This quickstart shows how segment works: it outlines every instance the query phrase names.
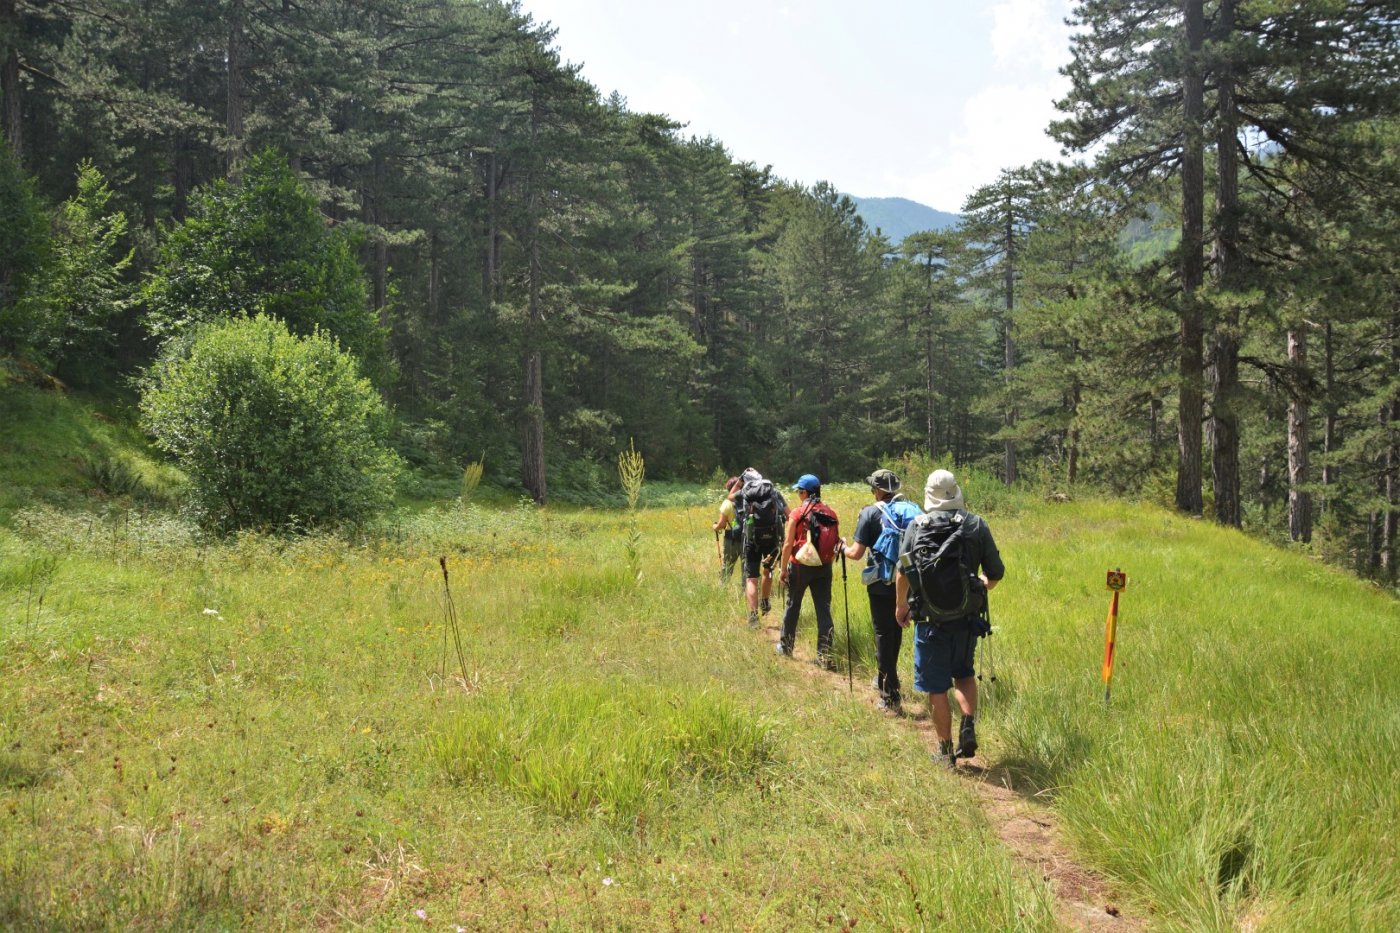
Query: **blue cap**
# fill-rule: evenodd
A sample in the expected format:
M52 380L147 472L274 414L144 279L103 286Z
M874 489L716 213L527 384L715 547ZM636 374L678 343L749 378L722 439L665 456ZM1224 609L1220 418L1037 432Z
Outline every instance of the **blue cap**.
M810 474L803 474L797 481L792 488L796 490L803 490L812 493L820 490L821 484L817 476Z

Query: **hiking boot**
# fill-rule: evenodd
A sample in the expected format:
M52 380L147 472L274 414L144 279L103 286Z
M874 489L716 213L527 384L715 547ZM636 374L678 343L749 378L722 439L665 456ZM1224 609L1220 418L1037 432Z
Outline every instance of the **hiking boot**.
M759 626L759 618L758 613L754 611L750 611L748 615L748 625L750 629L757 629Z
M793 653L792 647L786 646L781 640L775 644L775 653L781 656L791 657Z
M896 715L903 715L901 700L897 697L892 698L885 696L881 696L877 702L877 708L890 712Z
M956 758L971 758L975 755L978 745L975 729L975 718L964 715L961 719L959 731L959 745L956 751Z
M933 761L941 768L948 771L955 771L957 766L952 741L949 740L940 741L938 751L932 755Z
M771 611L771 603L769 598L762 598L760 605L761 613L765 615Z
M837 666L833 658L829 652L819 652L816 657L815 664L824 670L833 672L837 670Z

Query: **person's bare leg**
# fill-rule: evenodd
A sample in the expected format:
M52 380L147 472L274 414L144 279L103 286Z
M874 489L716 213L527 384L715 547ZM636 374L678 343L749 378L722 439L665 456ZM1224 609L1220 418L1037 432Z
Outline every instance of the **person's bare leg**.
M746 578L745 583L745 591L748 608L751 613L756 613L758 609L758 596L759 582L757 578Z
M951 714L949 701L946 693L930 693L928 697L930 718L937 736L940 742L951 741Z
M955 680L954 694L956 694L960 709L964 716L975 717L977 709L978 697L976 677L967 677Z

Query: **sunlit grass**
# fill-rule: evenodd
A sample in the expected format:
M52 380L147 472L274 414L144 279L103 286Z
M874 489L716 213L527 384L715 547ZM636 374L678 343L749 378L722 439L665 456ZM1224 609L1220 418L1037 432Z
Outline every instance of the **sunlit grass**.
M413 512L358 536L200 541L175 519L30 508L0 538L0 710L0 925L19 928L399 925L429 919L478 929L546 925L559 929L713 924L774 929L845 923L939 927L970 911L973 929L1049 929L1050 909L1040 880L1018 872L957 784L932 774L916 735L779 661L742 624L733 590L717 586L700 506L639 509L644 586L635 585L618 513L450 506ZM38 550L56 556L43 611L24 618L25 575L10 562ZM447 644L438 554L446 553L461 620L465 678ZM928 844L957 835L959 852Z
M662 489L672 505L647 504L648 483L635 516L642 586L626 553L632 519L618 511L450 503L414 508L355 534L203 541L175 516L154 511L23 505L0 536L0 925L19 928L405 925L423 922L471 927L648 928L700 925L784 930L858 922L861 928L1049 929L1054 923L1042 879L1014 865L965 785L933 771L918 735L867 702L874 642L856 565L836 587L837 654L844 654L848 609L858 687L853 696L782 658L746 628L735 587L720 587L708 521L718 493ZM1391 597L1299 556L1148 507L1096 502L1053 504L996 490L989 516L1009 570L992 603L998 681L984 682L983 749L991 766L1009 768L1058 811L1081 859L1119 881L1126 902L1164 929L1400 928L1394 763L1400 756L1398 609ZM1105 709L1099 674L1108 567L1127 569L1113 705ZM448 641L439 557L446 555L461 619L462 658ZM834 485L825 490L848 534L869 489ZM806 611L798 644L811 647L812 610Z

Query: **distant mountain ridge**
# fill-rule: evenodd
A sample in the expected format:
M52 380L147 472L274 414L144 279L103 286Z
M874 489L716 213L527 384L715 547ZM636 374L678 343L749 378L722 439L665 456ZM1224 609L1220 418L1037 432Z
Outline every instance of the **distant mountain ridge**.
M880 229L893 245L897 245L909 234L930 230L944 230L959 225L962 220L961 215L937 210L920 203L902 197L884 197L864 198L853 195L848 195L856 205L859 214L868 227Z

